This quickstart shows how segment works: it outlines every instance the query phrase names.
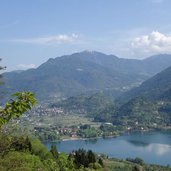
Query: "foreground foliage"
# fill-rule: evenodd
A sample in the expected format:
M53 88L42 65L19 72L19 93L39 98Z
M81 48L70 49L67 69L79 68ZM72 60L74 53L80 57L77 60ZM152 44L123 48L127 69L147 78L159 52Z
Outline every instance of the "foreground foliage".
M59 154L58 161L56 159L53 155L52 150L51 152L38 140L32 140L32 141L27 137L13 137L8 135L8 136L1 135L0 144L1 151L0 156L0 170L4 171L8 170L15 171L23 171L39 170L52 171L65 170L69 169L69 165L70 166L73 166L72 162L68 161L67 156L66 158L62 157L67 155L61 154ZM61 159L62 161L62 166L60 163ZM72 167L71 168L72 171Z
M149 165L144 164L143 160L139 158L123 160L115 159L109 159L103 155L99 156L94 153L90 150L87 151L83 149L81 149L74 151L68 155L64 153L58 153L55 145L52 145L50 151L38 140L31 140L30 138L22 136L18 137L9 135L0 134L0 170L5 171L9 170L10 171L91 171L95 170L100 171L170 171L171 169L169 166Z
M13 171L29 171L33 170L38 171L38 170L47 171L70 171L79 170L79 169L83 170L87 168L93 169L102 167L98 164L95 164L96 160L95 155L92 151L85 152L87 151L82 150L74 151L78 154L80 154L84 157L80 161L80 155L73 156L75 155L74 154L70 155L69 156L64 153L58 153L56 146L52 145L50 151L38 140L31 140L30 138L26 137L14 137L11 135L5 135L1 134L0 137L0 170L4 171L8 170ZM88 163L85 165L86 160L88 159Z
M19 117L33 106L36 104L36 99L34 98L34 94L30 92L18 92L14 94L13 95L13 99L12 99L4 105L6 106L0 108L0 127L6 123L7 123L12 119L18 117Z

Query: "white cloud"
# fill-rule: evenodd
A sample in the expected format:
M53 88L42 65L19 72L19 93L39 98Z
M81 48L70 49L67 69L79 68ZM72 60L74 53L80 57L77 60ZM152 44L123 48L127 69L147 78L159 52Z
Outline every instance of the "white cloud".
M31 38L25 39L17 39L9 40L13 42L24 43L39 44L46 45L54 45L66 43L72 43L76 41L79 37L77 34L73 34L69 35L65 34L59 34L59 35L44 37Z
M19 69L24 70L34 68L36 67L35 64L20 64L16 67Z
M135 38L131 43L131 48L136 56L136 54L137 54L145 56L148 55L156 54L161 53L171 53L171 35L166 35L161 33L157 31L153 31L153 32L147 35L143 35Z

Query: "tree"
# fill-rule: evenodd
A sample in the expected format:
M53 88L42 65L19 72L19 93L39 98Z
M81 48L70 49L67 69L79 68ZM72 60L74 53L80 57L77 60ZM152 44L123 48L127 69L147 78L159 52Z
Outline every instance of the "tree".
M95 163L96 161L96 157L94 153L90 150L88 150L87 155L89 163Z
M74 159L73 160L75 164L76 168L81 168L82 166L85 167L89 167L89 164L94 164L92 165L93 167L96 162L96 157L94 153L90 150L87 151L83 149L79 149L77 150L76 150L71 153L70 153L68 158L70 159Z
M12 95L14 99L12 99L4 105L6 106L0 108L0 128L5 124L9 122L11 119L20 117L20 116L28 110L33 106L36 104L36 100L33 93L29 92L18 92Z
M56 145L52 144L51 146L51 150L50 151L55 159L58 159L59 155L57 150Z
M33 93L31 92L18 92L12 95L14 99L12 99L4 105L6 106L0 108L0 128L5 124L9 122L12 119L20 116L25 112L30 109L32 109L30 108L36 104L36 100ZM0 74L0 84L2 84L2 74ZM6 67L4 67L0 66L0 70L6 69ZM1 62L1 58L0 60Z
M102 158L99 158L99 159L98 163L103 167L104 166Z

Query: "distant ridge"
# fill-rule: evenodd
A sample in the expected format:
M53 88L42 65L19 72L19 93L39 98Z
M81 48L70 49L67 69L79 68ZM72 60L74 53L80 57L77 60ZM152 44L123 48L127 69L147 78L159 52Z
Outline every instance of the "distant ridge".
M12 72L3 74L5 83L4 88L6 92L11 93L17 91L27 90L35 92L38 98L41 99L68 97L81 94L88 93L92 94L96 92L101 91L107 94L112 94L113 98L128 90L140 84L157 73L171 65L171 55L159 55L153 56L143 60L130 59L126 59L120 58L114 55L107 55L103 53L94 51L84 51L69 55L65 55L60 57L52 58L35 69L31 69L21 72Z
M143 83L138 87L131 90L123 94L119 99L120 101L125 102L129 101L129 100L134 98L137 97L141 97L145 98L149 100L171 100L171 67L168 68L157 74Z

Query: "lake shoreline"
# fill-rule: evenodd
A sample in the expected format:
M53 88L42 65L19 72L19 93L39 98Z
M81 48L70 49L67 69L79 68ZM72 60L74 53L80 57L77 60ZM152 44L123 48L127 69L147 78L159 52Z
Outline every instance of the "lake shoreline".
M112 138L116 138L122 135L120 133L119 135L111 136L104 137L102 136L96 137L86 138L78 137L72 138L74 137L69 138L68 136L68 138L64 138L59 140L49 141L50 140L43 141L41 142L45 143L49 142L54 143L67 141L71 141L84 140L82 141L88 140L103 139Z
M91 140L100 139L115 138L125 135L137 134L138 132L138 134L149 133L158 132L167 131L171 131L171 127L166 127L158 129L140 130L135 130L122 132L117 134L118 135L104 136L106 137L101 136L95 137L86 138L80 137L72 137L62 138L58 140L54 140L52 141L48 140L42 141L44 143L49 142L53 143L67 141L71 141L84 140L82 141L87 140Z
M89 138L71 138L53 142L48 141L44 142L44 144L49 150L53 143L57 145L58 151L67 153L68 154L74 150L80 149L91 150L98 154L103 154L109 157L110 158L116 158L120 159L133 158L139 157L143 159L145 163L162 165L164 166L169 165L171 165L171 157L170 159L171 151L171 132L149 131L151 132L131 133L126 133L116 137L117 136L107 137L103 139L103 137Z

